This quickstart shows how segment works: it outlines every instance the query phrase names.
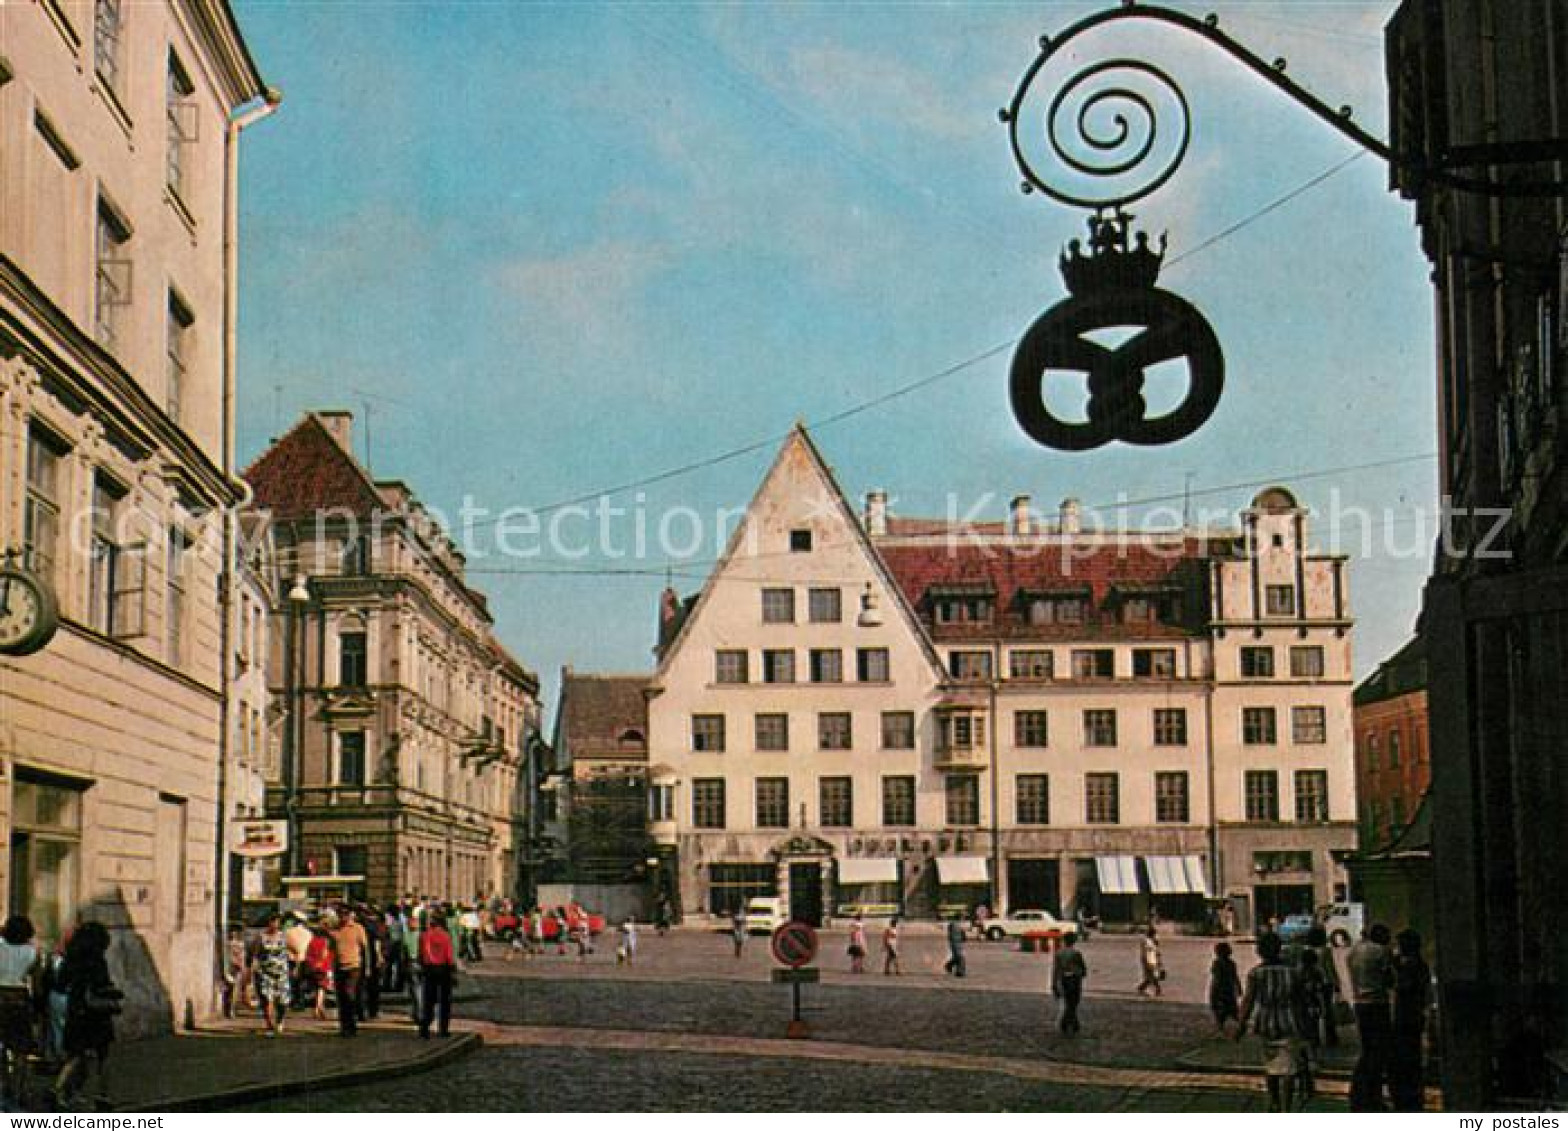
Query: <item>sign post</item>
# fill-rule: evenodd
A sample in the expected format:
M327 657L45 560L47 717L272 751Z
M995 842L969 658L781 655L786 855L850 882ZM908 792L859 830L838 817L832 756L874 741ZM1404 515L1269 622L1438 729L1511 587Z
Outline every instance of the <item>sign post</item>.
M786 1038L803 1039L810 1035L801 1011L801 985L820 982L820 970L808 965L818 953L819 941L815 929L807 923L792 920L776 929L771 937L771 952L781 967L772 972L773 982L789 984L792 990L792 1017L786 1029Z

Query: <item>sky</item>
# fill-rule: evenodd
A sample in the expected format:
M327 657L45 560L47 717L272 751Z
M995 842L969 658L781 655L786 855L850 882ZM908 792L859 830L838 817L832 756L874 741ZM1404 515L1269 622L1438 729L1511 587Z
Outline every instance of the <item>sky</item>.
M1312 510L1316 544L1351 552L1357 675L1365 675L1409 636L1431 558L1437 471L1431 295L1410 206L1389 193L1383 165L1195 36L1123 23L1085 38L1075 58L1146 57L1176 78L1192 107L1192 139L1181 169L1131 212L1171 246L1159 284L1200 307L1226 351L1226 391L1208 424L1177 445L1060 453L1034 445L1012 419L1006 388L1012 341L1065 293L1055 258L1083 229L1085 212L1022 192L998 109L1009 102L1044 33L1060 31L1095 5L940 3L573 4L235 1L241 28L282 107L243 135L241 203L240 446L246 462L308 409L352 408L361 452L378 477L401 478L437 510L536 508L547 531L553 504L660 477L611 495L611 541L591 547L597 515L561 514L557 547L514 539L528 555L499 555L483 522L470 543L470 581L489 595L500 639L554 690L558 669L647 671L666 567L681 591L695 591L723 543L715 511L745 505L794 421L807 422L851 499L885 488L897 514L1002 516L1011 496L1027 492L1047 514L1072 495L1109 523L1143 520L1153 505L1230 521L1266 481L1286 482ZM1386 130L1380 33L1394 3L1214 2L1181 10L1216 13L1224 29L1381 136ZM653 535L675 506L700 515L705 535L690 553L629 555L639 512ZM1151 375L1151 400L1167 406L1180 383ZM696 542L686 523L667 526L679 551ZM1371 520L1335 522L1360 507Z

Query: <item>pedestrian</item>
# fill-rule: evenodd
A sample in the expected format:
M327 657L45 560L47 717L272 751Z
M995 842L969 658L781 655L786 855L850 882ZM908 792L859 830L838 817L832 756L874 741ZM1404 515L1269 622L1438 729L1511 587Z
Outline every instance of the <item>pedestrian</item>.
M401 909L396 903L385 905L383 916L385 948L382 988L384 993L397 993L403 989L406 981L405 950L403 944L404 920Z
M438 1036L445 1038L449 1035L453 987L456 970L456 959L452 939L446 930L444 917L438 912L431 914L420 936L418 952L423 984L422 1005L419 1027L421 1039L429 1039L432 1024L436 1025Z
M283 916L283 932L289 955L291 975L291 1008L304 1008L310 989L307 980L309 974L308 957L310 946L315 936L314 932L295 912L291 911Z
M251 947L247 964L253 973L255 994L261 1005L264 1027L262 1031L265 1036L274 1037L282 1034L291 993L290 978L291 965L286 937L280 929L280 917L274 912L267 916L262 929Z
M465 947L464 960L472 963L478 963L483 961L483 928L478 908L468 907L461 913L461 937Z
M0 932L0 1044L3 1048L4 1071L0 1091L8 1101L19 1101L28 1056L37 1048L33 1029L34 1007L43 963L34 941L35 929L31 919L22 915L11 915Z
M1384 1111L1384 1098L1392 1020L1391 997L1394 981L1389 929L1384 924L1373 924L1352 948L1347 959L1354 1013L1360 1040L1360 1050L1353 1074L1350 1092L1350 1110L1360 1112Z
M1249 971L1235 1038L1240 1041L1251 1022L1262 1043L1270 1112L1285 1112L1293 1107L1300 1041L1296 1017L1296 973L1282 962L1282 946L1278 936L1271 933L1258 938L1257 951L1262 963Z
M864 922L858 911L851 922L848 949L850 959L851 972L855 974L863 974L865 970L866 947L867 943Z
M1318 957L1318 966L1322 975L1322 1000L1320 1008L1320 1041L1324 1047L1334 1047L1338 1045L1336 1010L1341 999L1340 980L1333 950L1329 944L1326 929L1321 925L1314 925L1307 934L1307 945Z
M1162 996L1162 983L1165 977L1160 946L1155 925L1151 922L1146 928L1140 949L1140 962L1141 980L1136 988L1139 996L1146 996L1146 990L1152 989L1155 997Z
M658 900L656 912L655 927L657 934L661 937L666 936L670 930L673 913L669 897L662 897Z
M404 966L406 974L411 1020L416 1026L421 1022L423 1014L423 977L419 962L419 946L425 923L425 911L417 906L411 906L408 912L403 936L404 956Z
M90 921L81 925L73 934L62 965L61 980L69 997L64 1038L65 1060L53 1088L56 1105L65 1109L84 1086L88 1077L94 1078L96 1106L107 1107L107 1084L106 1065L109 1048L115 1037L113 1019L121 1010L123 992L115 986L109 972L106 957L111 942L108 930L101 922Z
M553 913L553 919L555 926L555 938L557 945L557 956L564 956L566 952L566 946L569 940L568 922L563 909L558 906Z
M619 943L617 951L617 964L632 965L635 961L637 946L637 938L636 925L634 917L628 916L621 926L619 936Z
M1321 1043L1323 1003L1326 983L1316 951L1304 945L1298 955L1296 997L1296 1014L1298 1033L1301 1039L1296 1088L1298 1098L1303 1104L1315 1094L1312 1053Z
M358 995L363 1019L372 1020L379 1018L383 971L387 964L384 925L380 915L370 906L362 904L357 913L358 921L368 937Z
M1063 935L1059 949L1053 954L1051 976L1053 996L1060 1002L1059 1030L1063 1035L1074 1036L1082 1030L1078 1012L1088 971L1086 961L1076 946L1077 936L1073 931Z
M529 919L533 953L540 956L545 955L545 943L546 939L544 926L545 918L543 909L536 906Z
M594 951L591 940L591 926L586 913L581 913L571 921L571 937L577 949L577 955L580 962L586 962L586 957Z
M357 1036L359 1019L359 990L369 947L368 937L352 908L344 908L338 927L333 936L335 955L334 979L336 990L340 1036L349 1038Z
M741 909L737 907L732 914L731 921L731 933L735 958L739 960L742 956L747 932L745 917Z
M299 968L299 981L303 994L309 996L315 1020L327 1020L326 1005L326 994L334 989L333 941L327 925L336 926L336 916L330 916L312 929L304 959Z
M902 970L899 953L899 916L894 915L882 933L883 969L884 975L902 975Z
M1238 969L1234 960L1231 944L1221 941L1213 947L1214 958L1211 964L1208 994L1209 1005L1219 1032L1227 1036L1231 1036L1238 1021L1242 987Z
M946 928L946 939L948 950L948 958L943 968L945 972L954 977L962 978L966 976L966 964L964 950L964 927L960 914L956 912L949 918Z
M57 1070L64 1057L64 1035L69 1001L66 989L61 981L65 952L72 933L67 931L56 945L42 971L41 988L45 1006L44 1058Z
M1397 936L1397 953L1394 959L1394 994L1388 1062L1389 1089L1394 1110L1401 1112L1418 1112L1423 1110L1422 1045L1430 994L1431 970L1421 955L1422 939L1418 932L1407 928Z

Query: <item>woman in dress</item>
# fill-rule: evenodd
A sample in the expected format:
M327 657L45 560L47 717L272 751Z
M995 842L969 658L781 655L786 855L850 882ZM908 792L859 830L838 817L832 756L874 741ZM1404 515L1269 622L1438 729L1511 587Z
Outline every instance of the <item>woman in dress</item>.
M303 980L313 996L313 1015L318 1020L327 1020L326 995L333 987L333 977L335 958L333 942L327 926L328 920L324 919L323 924L312 928L312 936L306 950L303 973ZM335 916L329 921L336 926Z
M1214 948L1214 958L1211 966L1208 999L1218 1032L1229 1033L1227 1026L1234 1025L1238 1018L1242 989L1238 969L1232 955L1232 948L1228 942L1218 942Z
M255 990L261 1004L265 1026L263 1033L267 1036L276 1036L283 1032L287 1007L290 996L290 965L288 945L281 928L280 916L276 913L268 914L262 931L256 941L251 961L254 972Z
M861 917L858 913L851 923L848 953L851 960L851 972L857 974L863 974L865 970L866 947L867 943L865 928Z
M113 984L106 957L110 944L109 932L104 924L94 921L83 924L73 935L67 949L60 976L67 993L68 1005L64 1040L65 1062L56 1081L54 1093L57 1104L65 1107L90 1075L95 1076L96 1105L101 1107L107 1104L106 1064L109 1047L114 1039L113 1017L120 1012L123 993ZM96 1065L96 1073L89 1072L92 1065Z

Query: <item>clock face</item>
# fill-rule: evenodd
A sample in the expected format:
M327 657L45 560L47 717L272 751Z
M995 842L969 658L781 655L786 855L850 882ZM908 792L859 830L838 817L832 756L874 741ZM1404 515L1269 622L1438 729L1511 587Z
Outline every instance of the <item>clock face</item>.
M0 653L26 655L41 649L53 635L57 622L52 597L42 581L25 571L14 569L2 569L0 573Z

